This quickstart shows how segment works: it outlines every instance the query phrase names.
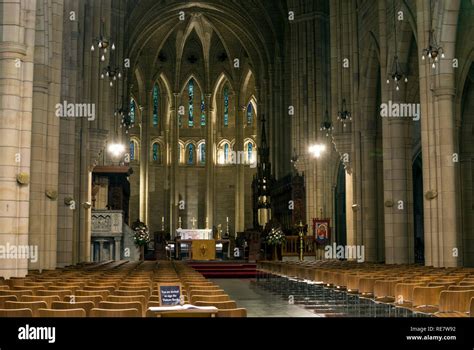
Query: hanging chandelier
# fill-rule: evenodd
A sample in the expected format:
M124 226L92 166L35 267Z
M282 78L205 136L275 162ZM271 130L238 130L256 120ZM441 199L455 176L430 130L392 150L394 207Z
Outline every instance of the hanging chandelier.
M326 132L326 137L329 137L330 131L331 133L334 128L331 121L329 119L329 113L327 109L325 115L325 120L321 123L320 130Z
M427 48L423 49L422 58L423 61L427 61L432 64L431 65L433 69L436 69L437 63L439 62L439 58L441 55L441 58L445 58L445 54L443 48L437 44L434 34L434 30L431 30L429 34L429 45ZM428 60L426 59L428 56Z
M395 0L392 1L393 13L393 19L394 35L395 55L393 60L392 69L387 79L387 84L390 84L391 79L396 86L396 91L400 91L400 81L404 80L405 83L408 83L408 77L403 71L400 64L398 54L397 18L396 19L397 14L395 6Z
M124 129L126 134L128 134L130 129L134 127L134 121L132 120L131 111L125 108L120 108L114 112L114 116L119 118L120 120L120 128Z
M103 81L106 77L109 79L109 83L110 87L114 87L114 82L122 78L122 74L121 69L117 67L112 69L110 66L105 67L102 72L100 77Z
M106 59L106 55L109 49L109 46L111 51L115 51L116 47L114 43L110 44L111 40L107 38L103 35L104 31L104 21L102 18L101 23L100 34L98 38L93 39L93 43L91 47L91 52L94 52L96 49L95 45L96 46L98 47L100 56L100 61L104 63Z
M347 123L351 121L352 121L352 117L351 112L350 112L347 110L346 101L344 98L342 101L342 111L340 111L339 110L337 119L343 123L343 127L345 128Z

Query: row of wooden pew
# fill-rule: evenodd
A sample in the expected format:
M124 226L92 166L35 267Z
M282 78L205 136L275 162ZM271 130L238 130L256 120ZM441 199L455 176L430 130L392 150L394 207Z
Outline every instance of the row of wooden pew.
M51 271L33 272L23 278L12 278L8 280L0 280L0 317L190 317L203 317L206 313L192 312L163 312L157 313L149 311L149 307L160 307L158 288L159 283L181 283L183 292L182 303L190 303L197 306L215 306L218 312L209 316L226 317L246 317L246 310L237 308L235 301L230 300L229 296L215 284L207 280L200 274L184 264L175 264L169 261L132 263L123 261L75 266Z
M319 261L317 262L261 262L258 266L260 273L286 277L295 279L309 283L319 285L323 288L344 294L348 300L352 298L359 303L367 303L375 308L384 307L416 316L457 317L474 317L474 268L438 268L414 265L407 265L361 264L349 261Z

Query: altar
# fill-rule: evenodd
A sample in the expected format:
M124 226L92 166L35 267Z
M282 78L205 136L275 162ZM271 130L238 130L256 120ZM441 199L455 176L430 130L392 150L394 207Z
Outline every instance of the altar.
M179 259L191 260L208 261L219 259L230 258L230 240L222 239L214 240L212 229L180 229L176 229L175 242L169 242L168 247L169 256Z
M211 229L177 229L176 232L176 236L178 239L185 240L211 240L215 237L213 237L213 233Z

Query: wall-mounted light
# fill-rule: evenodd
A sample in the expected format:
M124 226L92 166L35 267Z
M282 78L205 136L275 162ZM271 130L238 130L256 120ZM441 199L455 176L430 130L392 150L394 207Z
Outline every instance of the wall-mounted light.
M309 153L314 156L312 157L319 158L326 149L326 146L323 144L314 144L309 147Z
M117 143L113 143L108 146L108 150L111 155L115 157L119 157L123 155L125 152L125 146L122 144Z

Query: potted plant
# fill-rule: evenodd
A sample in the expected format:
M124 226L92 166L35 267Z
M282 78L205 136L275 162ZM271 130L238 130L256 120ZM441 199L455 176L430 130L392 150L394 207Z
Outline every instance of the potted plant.
M132 228L134 231L134 242L136 246L140 249L140 261L144 261L144 252L145 246L149 243L151 239L150 240L149 230L146 224L138 220L137 221L133 223Z
M266 242L271 246L273 246L273 258L274 260L278 260L278 246L280 246L285 242L286 238L284 233L279 229L272 228L270 232L268 234L266 238Z

